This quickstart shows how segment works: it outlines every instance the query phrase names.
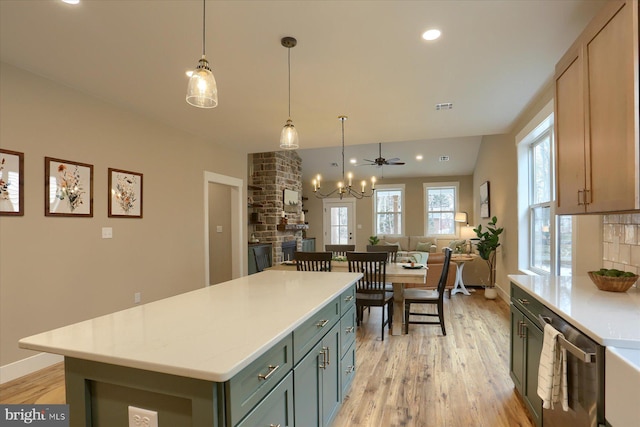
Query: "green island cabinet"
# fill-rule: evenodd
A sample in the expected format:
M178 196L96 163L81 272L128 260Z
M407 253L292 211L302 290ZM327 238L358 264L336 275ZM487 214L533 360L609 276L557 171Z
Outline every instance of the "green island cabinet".
M510 353L510 375L537 427L542 426L542 401L537 394L538 376L538 369L543 342L543 332L535 314L540 311L542 305L526 292L512 283L511 288L511 302L510 306L511 328Z
M330 426L355 375L355 289L352 285L230 379L222 383L179 376L65 356L65 369L67 392L67 402L72 408L71 427L127 426L127 405L157 409L160 427L191 426L234 427L274 426L291 427Z

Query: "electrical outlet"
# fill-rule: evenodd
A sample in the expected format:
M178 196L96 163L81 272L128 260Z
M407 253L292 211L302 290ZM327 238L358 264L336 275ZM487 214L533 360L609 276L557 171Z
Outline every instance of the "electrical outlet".
M223 231L223 226L219 225L216 228L217 233L222 233Z
M158 427L158 415L157 411L153 411L132 406L128 406L128 413L129 427Z
M102 238L105 239L109 239L113 237L113 232L111 227L103 227L102 230Z
M134 292L134 304L139 304L141 301L141 294L140 292L136 292L135 294Z

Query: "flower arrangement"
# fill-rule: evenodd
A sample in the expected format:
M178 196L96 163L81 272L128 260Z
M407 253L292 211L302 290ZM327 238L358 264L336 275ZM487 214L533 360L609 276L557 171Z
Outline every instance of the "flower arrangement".
M137 200L135 190L137 182L137 177L119 174L117 179L116 188L112 190L113 195L123 211L127 214L134 208L136 200Z
M5 181L3 172L5 163L5 158L0 159L0 200L9 200L9 194L8 189L11 183L9 181Z
M83 204L83 196L85 193L84 189L82 188L80 175L77 164L72 172L70 171L65 164L60 164L58 167L58 175L56 197L61 200L67 200L70 211L72 212Z

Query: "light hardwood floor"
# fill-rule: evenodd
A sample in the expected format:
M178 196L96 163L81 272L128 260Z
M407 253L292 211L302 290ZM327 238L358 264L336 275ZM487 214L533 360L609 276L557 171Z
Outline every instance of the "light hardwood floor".
M384 342L379 339L380 309L372 308L370 318L366 314L357 336L357 372L350 391L332 427L371 426L452 427L487 426L496 427L533 426L509 376L509 310L506 302L485 300L481 290L469 296L458 295L445 299L447 336L442 336L439 326L411 325L408 336L385 336ZM62 363L39 372L0 386L0 403L64 403L64 376Z

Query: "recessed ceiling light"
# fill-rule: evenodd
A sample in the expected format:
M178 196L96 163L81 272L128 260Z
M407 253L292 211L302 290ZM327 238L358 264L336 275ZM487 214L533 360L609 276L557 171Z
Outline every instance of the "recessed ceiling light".
M443 155L439 157L439 161L441 162L445 162L450 160L450 157L447 155Z
M351 164L356 164L357 160L356 158L351 158L350 161Z
M74 4L79 4L80 0L61 0L65 3L70 4L76 5Z
M419 154L420 155L416 155L416 160L421 161L423 158L423 156Z
M435 105L435 107L437 111L444 110L451 110L453 107L453 103L449 102L445 103L439 103Z
M425 31L422 36L423 39L428 41L432 41L438 39L441 35L441 34L440 30L435 29L431 29L426 31Z

